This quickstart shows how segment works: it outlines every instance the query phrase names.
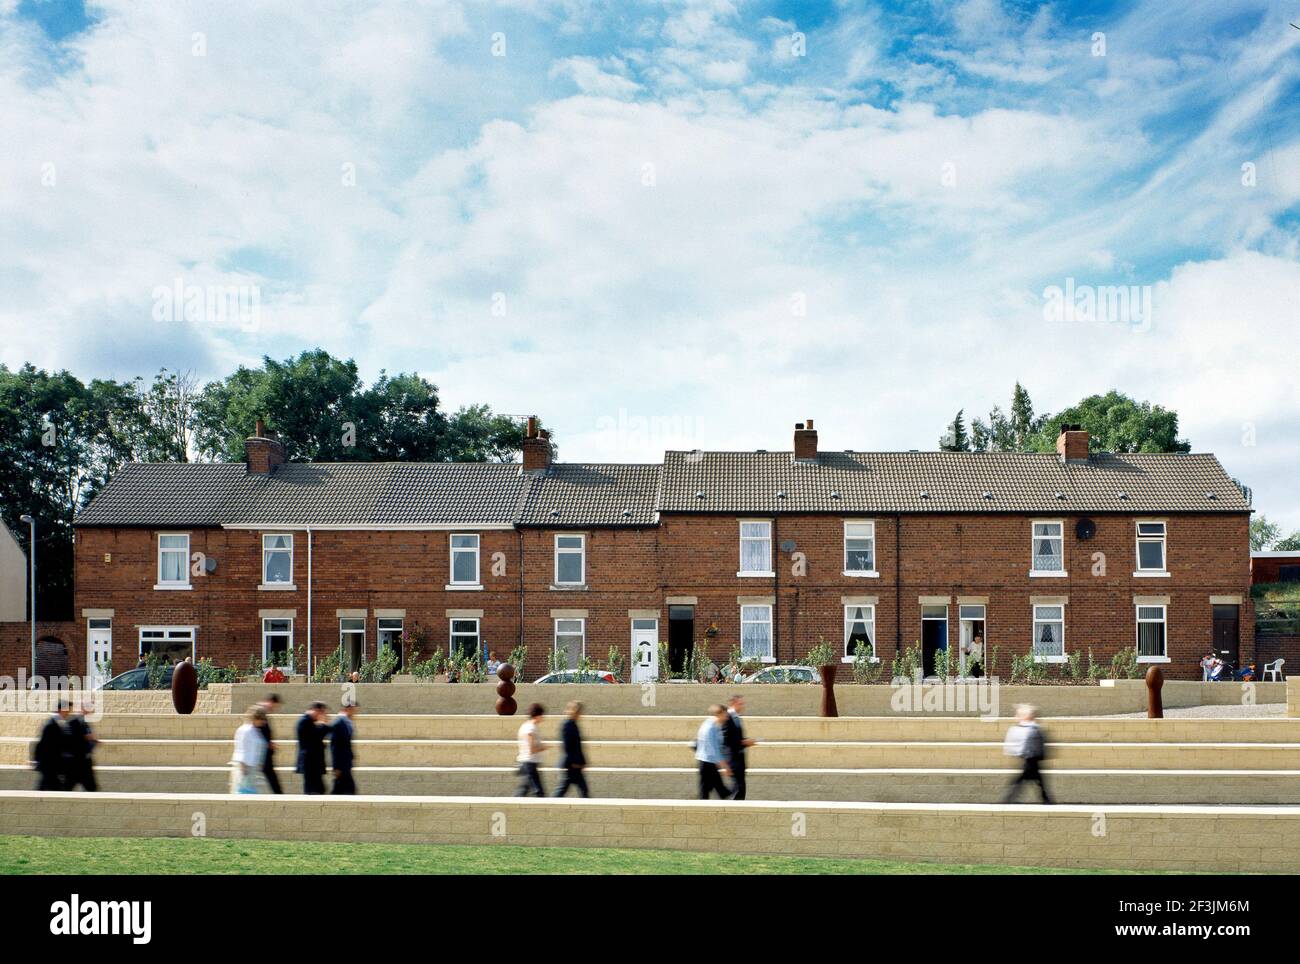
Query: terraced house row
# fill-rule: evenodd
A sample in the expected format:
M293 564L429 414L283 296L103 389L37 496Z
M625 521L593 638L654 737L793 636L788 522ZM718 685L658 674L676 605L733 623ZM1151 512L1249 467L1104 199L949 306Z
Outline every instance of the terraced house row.
M288 464L281 444L261 427L247 442L244 464L127 464L76 518L76 604L85 635L72 649L90 672L107 660L120 672L150 650L245 667L251 658L292 650L299 671L339 648L352 665L399 641L417 625L443 651L492 650L504 658L520 641L529 647L525 679L544 672L553 647L573 666L583 653L599 666L616 646L637 676L656 673L661 639L675 664L700 647L720 663L734 647L764 662L796 663L821 638L833 643L848 661L862 642L887 665L902 648L921 642L928 668L945 648L955 669L976 636L997 653L1004 676L1015 653L1058 664L1076 651L1106 662L1124 647L1176 677L1196 677L1200 657L1213 647L1236 661L1253 656L1249 595L1248 501L1212 455L1091 453L1087 431L1065 430L1055 454L820 451L812 420L796 425L792 451L672 451L658 464L553 464L550 441L531 419L520 464Z

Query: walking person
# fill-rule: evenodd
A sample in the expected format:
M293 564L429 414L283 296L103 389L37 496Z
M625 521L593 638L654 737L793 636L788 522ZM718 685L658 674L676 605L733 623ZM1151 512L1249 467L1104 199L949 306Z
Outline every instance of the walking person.
M724 752L722 734L722 728L727 721L728 713L726 708L720 704L714 704L709 708L708 715L699 728L695 743L695 756L698 763L699 777L699 799L708 800L711 793L716 792L719 799L727 800L730 794L723 781L723 776L731 776Z
M86 715L93 712L93 704L86 700L82 707L82 712L68 720L65 785L67 790L72 790L79 785L87 792L97 792L97 786L94 774L92 756L97 741Z
M34 750L34 765L40 777L36 790L45 791L61 791L66 789L65 777L66 769L65 757L69 745L68 724L70 705L67 700L59 700L55 712L44 724Z
M518 730L518 771L520 782L514 796L529 796L544 797L545 793L540 776L539 763L545 748L538 734L538 729L544 716L544 707L538 703L533 703L528 710L528 719Z
M325 793L324 776L326 770L325 751L325 741L331 731L326 722L327 706L322 702L313 702L307 711L299 718L296 728L298 749L295 772L302 775L305 795L321 795Z
M583 748L579 722L584 707L580 701L570 701L566 707L566 719L561 728L562 754L560 764L563 776L555 797L565 797L570 786L575 787L580 797L589 798L589 792L584 773L587 764Z
M271 726L270 717L281 705L280 697L275 693L270 693L258 704L265 710L267 718L266 722L259 732L264 736L266 743L265 754L262 772L271 794L282 794L283 791L274 768L274 753L276 748Z
M261 706L256 704L248 708L244 722L236 731L234 738L234 751L231 762L230 792L242 794L263 792L265 782L261 772L267 743L259 730L266 724L266 712Z
M334 780L331 794L340 795L355 795L357 791L352 772L355 760L352 744L355 728L353 720L357 707L356 702L350 700L344 702L331 730L330 739L331 764Z
M732 776L731 800L746 800L746 749L757 741L745 737L743 726L744 697L738 694L732 696L728 702L727 717L722 730L723 747Z
M1045 736L1036 719L1036 708L1023 703L1016 708L1017 723L1009 728L1004 745L1004 752L1007 756L1018 757L1022 762L1022 770L1008 787L1002 803L1013 803L1021 784L1032 782L1037 784L1044 804L1052 804L1039 766L1047 756Z

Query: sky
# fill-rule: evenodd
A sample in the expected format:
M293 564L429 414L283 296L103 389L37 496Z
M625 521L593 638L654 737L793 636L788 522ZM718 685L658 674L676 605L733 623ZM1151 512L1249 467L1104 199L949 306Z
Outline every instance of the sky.
M481 401L504 413L541 415L568 461L657 461L665 448L789 449L794 422L815 418L822 448L933 449L958 408L970 417L1007 404L1018 379L1044 414L1112 389L1177 410L1183 436L1252 488L1258 511L1300 530L1300 249L1300 4L1300 0L1052 3L607 2L184 2L0 0L0 364L68 369L84 378L149 376L161 366L209 378L316 347L356 360L364 376L415 370L437 384L447 408ZM1095 292L1108 310L1053 312L1055 290L1081 306ZM238 292L245 311L216 312L220 289ZM1105 298L1123 288L1133 311Z

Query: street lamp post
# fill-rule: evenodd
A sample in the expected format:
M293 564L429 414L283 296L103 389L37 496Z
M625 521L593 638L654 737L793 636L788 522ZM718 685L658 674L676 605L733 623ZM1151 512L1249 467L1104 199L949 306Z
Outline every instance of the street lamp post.
M29 553L30 573L29 577L30 583L31 657L31 671L33 678L36 674L36 527L36 523L33 515L25 514L20 517L20 521L27 523L30 530Z

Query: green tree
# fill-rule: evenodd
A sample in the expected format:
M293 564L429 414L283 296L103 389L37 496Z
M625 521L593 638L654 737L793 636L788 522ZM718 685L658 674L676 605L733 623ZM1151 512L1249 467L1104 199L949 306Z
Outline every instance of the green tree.
M964 410L959 410L940 441L940 448L944 451L970 451L971 447L964 420Z
M1147 402L1138 402L1116 390L1104 394L1090 396L1061 412L1046 418L1029 441L1029 450L1055 451L1057 438L1064 424L1079 424L1091 434L1091 450L1124 453L1144 452L1149 453L1190 451L1190 443L1178 437L1178 413Z
M1274 551L1289 552L1293 552L1300 551L1300 531L1297 531L1284 538L1280 539L1271 547Z
M1263 551L1268 549L1281 537L1281 530L1280 526L1269 521L1266 516L1261 514L1252 517L1249 526L1249 535L1250 547L1252 551Z

